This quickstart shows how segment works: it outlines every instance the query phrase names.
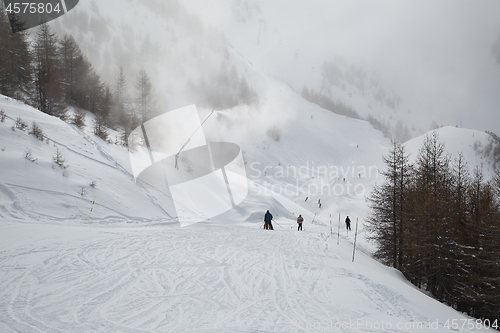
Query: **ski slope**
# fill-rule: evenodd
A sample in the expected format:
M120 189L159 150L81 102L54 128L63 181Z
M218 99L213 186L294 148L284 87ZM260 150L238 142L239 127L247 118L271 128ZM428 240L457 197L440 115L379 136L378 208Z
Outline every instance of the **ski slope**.
M364 193L351 190L357 185L366 189L379 179L377 175L360 177L356 167L373 165L382 167L381 158L391 143L367 123L332 114L306 102L284 85L270 80L264 102L250 114L245 107L218 113L203 126L208 139L238 143L245 153L249 190L248 198L233 210L204 222L179 228L168 192L142 190L133 183L126 148L104 142L90 134L90 125L83 131L11 99L0 96L0 108L9 116L0 127L0 331L5 332L323 332L334 331L357 332L425 332L446 331L452 320L467 323L468 318L429 297L408 283L398 272L370 259L371 246L364 241L363 220L367 210ZM28 123L36 121L50 139L48 144L11 127L18 116ZM347 234L341 221L349 214L354 223L359 218L358 250L353 263L353 233ZM275 215L274 231L261 230L262 216L267 208ZM59 148L69 166L65 173L53 164L52 157ZM295 219L298 214L305 216L304 231L297 233ZM303 171L297 176L278 172L285 166ZM321 166L338 167L339 176L322 172ZM37 162L31 163L24 157L26 149L30 148ZM87 219L93 197L97 200L91 217ZM278 126L279 139L268 131ZM290 193L278 190L288 186L297 191ZM200 118L204 119L208 110L200 109ZM321 191L317 193L306 192L314 186ZM89 186L91 180L96 180L96 189ZM474 332L465 326L459 332Z
M87 114L87 127L82 130L0 94L0 107L8 116L0 127L0 332L435 332L474 332L484 330L476 321L440 303L408 283L400 273L371 259L375 245L367 243L363 223L368 211L366 199L373 184L382 181L378 170L384 167L382 158L391 147L390 141L368 123L333 114L299 97L304 86L320 90L321 64L339 54L368 71L371 67L342 48L356 38L328 46L310 30L302 31L295 18L318 17L315 26L331 32L340 21L330 19L335 4L289 6L282 1L263 3L258 11L254 1L240 1L204 2L184 1L171 17L155 10L151 2L109 0L81 2L78 8L52 24L58 33L71 32L106 81L113 82L120 65L127 64L129 84L134 81L134 72L141 67L148 69L162 99L166 96L169 107L160 104L161 111L185 105L184 86L223 64L233 65L259 95L259 104L217 111L202 127L208 142L231 142L240 145L245 159L249 190L247 198L235 208L219 216L181 229L169 191L145 190L135 185L127 148L103 141L92 134L92 114ZM379 119L411 119L415 126L426 126L430 119L421 115L425 105L407 99L398 114L353 88L332 88L332 94L364 115L372 114ZM482 164L490 173L491 161L481 159L473 147L488 145L488 136L478 131L447 127L437 130L450 153L463 152L471 167ZM50 140L41 142L24 131L11 129L19 116L30 126L34 120ZM263 214L268 208L275 217L274 231L261 230ZM358 223L357 252L353 252L354 234L346 232L343 221L349 214L354 232ZM406 144L414 159L424 137L417 137ZM54 164L53 157L59 149L65 160L65 171ZM304 217L304 232L297 232L295 220L299 213ZM200 120L213 110L199 108ZM241 13L242 17L226 13L227 7ZM199 201L196 207L185 207L194 211L207 204ZM29 150L36 161L32 162L24 157ZM350 20L350 16L337 12L339 19ZM118 134L111 131L110 140L116 140ZM292 15L280 15L285 7Z
M292 221L281 220L274 232L262 230L252 224L200 224L187 228L152 227L122 228L47 225L35 223L2 222L0 325L2 332L323 332L332 331L355 332L444 332L447 319L466 320L464 316L430 298L408 284L398 272L374 262L370 257L360 252L356 253L356 262L352 262L352 238L341 237L339 246L324 228L306 223L304 233L293 232L290 227L295 228ZM474 330L459 329L458 332L469 332Z

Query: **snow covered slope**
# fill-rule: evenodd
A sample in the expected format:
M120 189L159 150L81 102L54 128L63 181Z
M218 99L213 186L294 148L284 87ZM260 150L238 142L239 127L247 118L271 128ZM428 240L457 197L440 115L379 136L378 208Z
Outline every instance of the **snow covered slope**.
M94 222L104 221L108 223L115 222L154 221L173 222L167 211L171 201L166 195L159 192L146 192L136 186L131 173L127 150L123 147L107 144L98 138L60 120L40 112L15 100L0 96L0 107L8 117L0 126L0 168L2 172L0 176L0 219L53 221L57 222L70 221L87 222L93 199L97 197L97 207L92 216ZM50 141L40 141L26 131L12 129L18 117L31 128L33 121L37 123ZM65 170L55 164L53 158L59 150L64 160ZM36 161L32 162L25 158L28 149ZM96 184L95 188L89 185L93 182Z
M169 1L167 12L153 10L164 1L82 1L79 8L53 24L58 32L71 32L105 78L112 83L120 65L130 64L129 80L136 69L146 66L171 106L181 106L184 83L218 66L221 61L234 64L259 94L259 104L219 111L202 126L208 140L238 143L244 153L250 195L236 208L202 223L179 228L169 191L148 191L135 186L126 148L104 142L91 134L89 126L83 131L11 99L0 96L0 108L9 116L0 126L0 332L368 332L446 332L457 322L456 332L480 331L475 321L432 299L408 283L398 272L369 258L373 247L365 241L363 223L367 210L365 198L373 184L381 179L377 171L391 143L366 122L336 115L300 98L301 82L317 88L322 58L315 58L311 67L308 57L317 56L298 52L290 39L297 31L288 28L292 22L281 22L277 10L282 4L262 3L266 17L279 17L277 21L263 23L261 40L257 40L260 26L257 8L246 8L238 18L249 23L229 32L229 49L218 31L204 28L197 17L186 10L195 2ZM477 140L484 146L488 137L479 132L444 127L438 131L450 150L463 149L471 164L477 159L473 149ZM25 131L11 129L19 116L30 126L35 120L50 141L39 141ZM370 96L354 95L351 103L361 114L394 112L385 107L370 109ZM359 222L358 249L353 263L353 233L347 233L342 222L346 215ZM261 230L263 213L268 209L275 215L274 232ZM206 7L205 19L214 20L216 2L208 1L196 10ZM59 149L65 160L66 170L54 165L53 157ZM298 213L305 217L304 232L297 233L295 219ZM350 90L336 87L332 94L351 100ZM409 149L415 156L422 138L408 142ZM235 7L237 12L249 2L240 0ZM303 15L302 5L293 9L295 16ZM201 120L212 110L199 109ZM217 21L224 24L228 17L221 16ZM89 220L93 198L97 200ZM35 162L25 157L29 151ZM112 15L119 7L121 15Z
M293 222L280 221L283 228L272 232L245 225L197 225L187 228L154 227L144 228L96 228L88 226L59 226L36 223L22 224L2 221L1 248L0 329L5 332L288 332L447 332L446 323L467 323L467 318L427 296L408 284L396 271L377 263L363 253L356 253L356 262L352 262L352 240L341 238L340 245L317 227L306 224L304 233L289 230ZM479 331L459 328L457 332Z
M410 154L412 160L415 160L426 136L430 136L434 132L438 135L439 141L443 143L446 151L452 157L452 163L459 153L463 154L465 161L467 161L469 169L472 172L475 167L479 167L483 172L486 180L490 179L494 172L495 161L491 159L488 155L484 153L485 148L491 143L496 145L499 143L494 143L491 136L487 133L475 130L447 126L427 133L426 134L410 140L406 144L407 150Z
M263 104L257 109L238 108L229 112L220 112L203 126L208 139L236 142L245 152L250 189L248 198L235 209L208 222L180 229L173 221L167 193L143 190L135 186L128 165L128 153L124 148L103 142L88 133L5 97L0 97L0 107L9 117L0 126L0 208L0 328L6 332L95 332L322 332L335 330L351 332L423 332L446 331L447 325L467 318L427 296L409 284L399 273L376 262L359 249L353 262L353 236L339 227L337 215L363 218L366 211L364 195L378 175L361 174L364 166L381 166L381 158L390 143L365 122L338 116L305 102L285 85L273 82ZM24 131L10 129L18 116L28 123L36 121L50 139L49 143L39 141ZM275 215L275 232L260 230L262 215L267 208ZM65 171L54 165L52 158L58 148L69 166ZM297 233L294 218L298 213L305 217L304 232ZM97 198L90 224L86 224L93 197ZM36 159L33 163L24 157L28 148ZM95 179L97 185L94 190L88 184ZM209 110L200 110L201 119ZM79 192L83 186L87 193L82 196ZM461 332L478 331L461 328Z

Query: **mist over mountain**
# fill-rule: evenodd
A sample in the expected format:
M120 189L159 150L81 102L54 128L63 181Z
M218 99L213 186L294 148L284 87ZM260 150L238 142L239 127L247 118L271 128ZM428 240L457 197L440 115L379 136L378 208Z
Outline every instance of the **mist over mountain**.
M232 93L227 82L235 76L251 89L263 74L284 82L300 94L306 88L351 107L364 118L373 117L395 136L396 128L408 127L408 134L411 138L437 126L448 125L498 132L497 110L500 103L500 66L498 62L500 25L496 19L500 6L497 1L484 1L479 4L463 1L445 1L433 5L408 1L351 2L339 1L318 1L311 4L289 3L285 1L254 1L250 0L218 1L125 1L110 0L105 2L91 1L82 3L76 11L53 23L56 31L73 33L105 80L114 82L120 66L124 66L129 77L133 79L140 68L146 68L152 77L160 98L173 108L195 102L222 109L259 100L250 93L241 102L225 101L213 104L202 102L213 94L215 100ZM219 92L205 86L208 81L219 87ZM259 90L256 97L266 93Z
M121 331L176 332L316 332L331 331L384 332L489 331L500 328L500 249L500 132L498 114L500 103L500 3L496 1L371 1L319 0L307 3L282 0L87 0L56 20L19 34L12 33L4 10L0 22L0 331L12 332Z

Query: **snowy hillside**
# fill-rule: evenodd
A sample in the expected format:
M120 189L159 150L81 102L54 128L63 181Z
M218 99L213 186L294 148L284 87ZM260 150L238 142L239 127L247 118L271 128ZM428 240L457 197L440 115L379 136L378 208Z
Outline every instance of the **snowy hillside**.
M114 83L122 65L129 82L134 82L138 70L144 68L150 75L162 105L172 109L192 103L201 82L209 81L234 67L239 75L247 79L250 86L262 94L261 75L270 76L286 84L299 94L306 88L336 103L342 103L364 119L370 118L393 135L405 140L422 134L437 123L498 132L494 115L498 104L499 68L492 53L492 45L498 37L498 23L493 13L498 12L498 1L483 1L480 7L465 1L446 1L429 11L425 4L408 2L394 4L391 0L375 4L367 2L318 1L313 4L289 3L285 1L229 0L205 1L152 0L147 2L114 0L100 1L81 1L78 8L50 24L59 36L71 33L107 83ZM469 24L465 26L462 12L475 14L467 18Z
M276 86L270 89L264 103L257 109L237 108L228 112L218 112L203 126L208 141L224 141L233 142L241 146L246 162L247 175L252 184L251 195L267 197L276 193L320 218L326 218L333 212L347 212L364 207L364 198L372 183L377 180L382 155L387 151L388 141L367 123L335 115L303 100L284 85L275 82ZM97 208L92 218L110 221L151 221L171 222L176 219L169 192L147 192L135 186L127 150L120 146L105 143L90 133L90 125L83 131L56 118L48 116L9 98L1 98L0 105L8 117L0 128L3 140L2 179L6 186L3 190L11 202L3 206L3 215L23 219L41 216L60 221L86 219L93 197L97 198ZM41 127L50 142L41 142L25 131L11 129L19 117L30 127L34 121ZM253 203L247 206L243 203L238 219L246 219L265 207L256 208ZM65 161L66 171L55 166L53 159L59 149ZM291 209L280 208L278 215L296 213L299 208ZM44 203L31 202L30 197L43 194ZM28 149L36 160L34 163L24 158ZM209 110L200 109L200 118L205 118ZM318 208L317 200L322 200L322 209ZM94 181L96 188L89 186ZM264 202L269 199L256 198Z
M181 208L202 222L187 225L180 222L171 190L145 189L137 185L128 149L114 142L120 134L109 129L110 143L92 134L93 115L88 112L84 130L0 94L0 109L7 116L0 126L0 332L431 332L473 332L487 330L483 324L439 302L409 283L400 272L373 260L374 244L368 242L364 224L369 210L366 199L375 184L382 182L383 157L390 151L391 141L367 121L333 113L301 97L304 86L352 109L363 119L370 117L396 131L404 131L405 123L414 138L405 144L414 159L424 139L422 128L428 128L437 100L462 102L454 96L467 87L458 86L430 99L420 99L435 86L399 85L393 74L405 66L385 57L380 68L372 69L385 52L371 53L389 30L408 17L396 15L409 8L399 5L371 45L352 44L371 27L357 25L370 17L377 22L388 5L372 5L360 11L356 3L343 9L355 17L336 10L340 0L290 5L284 1L225 0L200 2L189 0L88 0L50 25L60 37L70 32L106 82L114 84L121 65L127 76L129 101L135 99L132 92L137 71L144 67L152 77L159 114L195 103L207 86L221 96L229 95L213 78L234 77L258 97L251 103L237 100L236 106L216 108L198 105L199 120L208 119L201 128L207 142L227 142L240 146L248 183L248 196L239 204L222 214L208 217L199 213L221 198L220 192L207 185L205 197ZM493 172L493 162L482 154L492 137L480 131L445 126L436 131L450 154L463 153L471 168L482 164L487 178ZM263 215L267 209L273 214L274 231L262 230ZM483 47L476 48L483 70L493 66ZM487 71L492 84L485 84L484 97L499 85L494 71ZM34 123L44 132L43 141L29 133ZM304 231L297 232L297 215L304 216ZM403 34L387 43L389 49L407 37ZM349 215L354 229L348 232L343 221ZM307 29L295 23L305 18L311 22ZM177 132L187 135L183 124L175 124ZM476 42L484 47L492 32ZM456 61L447 72L465 63ZM190 197L189 191L178 190L182 196ZM437 13L429 19L440 21Z
M106 143L57 119L43 114L14 100L1 97L0 106L9 117L0 125L1 147L1 277L0 325L5 332L28 331L50 332L75 331L226 332L321 332L343 327L344 331L369 332L383 328L390 332L428 332L442 330L454 320L467 320L464 316L430 298L412 286L397 272L378 263L359 250L352 264L353 234L346 235L342 222L337 240L338 214L362 219L366 211L363 190L376 180L377 176L359 175L363 166L379 166L389 143L367 123L335 115L305 102L284 86L276 84L260 110L237 109L230 113L220 112L203 127L209 140L225 140L240 144L245 152L250 189L248 198L235 209L206 223L179 229L169 215L168 195L140 189L134 183L129 170L128 153L124 148ZM19 116L28 124L35 120L50 139L48 144L23 131L10 129ZM275 216L275 232L260 230L262 215L269 208ZM68 166L66 173L52 162L58 148ZM305 217L304 233L296 233L294 218L298 213ZM300 176L279 175L280 170L292 170L302 170ZM94 196L96 203L89 225L87 219ZM286 109L288 117L282 117L270 111ZM25 159L26 149L31 149L35 162ZM288 186L299 191L278 193ZM88 185L96 180L96 189ZM78 193L83 186L87 194ZM208 111L200 110L201 117Z
M135 186L133 177L130 171L128 152L125 148L107 144L98 138L60 120L42 113L15 100L1 96L0 107L8 117L0 126L0 145L2 149L0 163L2 171L0 184L1 188L0 216L4 219L54 221L59 222L76 220L80 222L87 221L93 199L97 198L99 208L94 211L93 221L119 222L148 221L173 221L166 211L170 202L165 196L159 193L148 193ZM37 123L50 141L40 141L26 131L18 129L12 130L18 117L31 128L33 121ZM55 165L53 158L59 149L67 169ZM28 150L36 161L32 162L25 157ZM89 185L95 181L95 188Z
M483 153L485 149L493 139L489 134L480 131L447 126L435 130L438 136L439 140L443 143L447 153L452 157L452 162L461 152L468 164L468 168L472 171L477 166L482 170L486 179L491 179L494 172L493 164L496 162ZM431 135L432 131L424 135L420 136L411 140L406 143L406 147L413 160L417 157L419 149L422 145L426 135Z

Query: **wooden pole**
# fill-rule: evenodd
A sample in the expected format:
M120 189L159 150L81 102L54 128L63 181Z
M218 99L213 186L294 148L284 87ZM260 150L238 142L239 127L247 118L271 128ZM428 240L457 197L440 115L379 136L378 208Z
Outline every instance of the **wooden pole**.
M333 229L331 215L330 213L330 219L331 233L331 237L333 234Z
M339 216L338 229L338 240L337 244L339 245L340 231L340 218L341 216L339 212Z
M93 209L95 202L96 197L94 197L94 199L92 203L92 205L89 216L88 221L89 223L90 219Z
M354 242L353 255L352 262L354 262L355 257L356 243L357 239L358 223L358 217L356 221L355 238Z

